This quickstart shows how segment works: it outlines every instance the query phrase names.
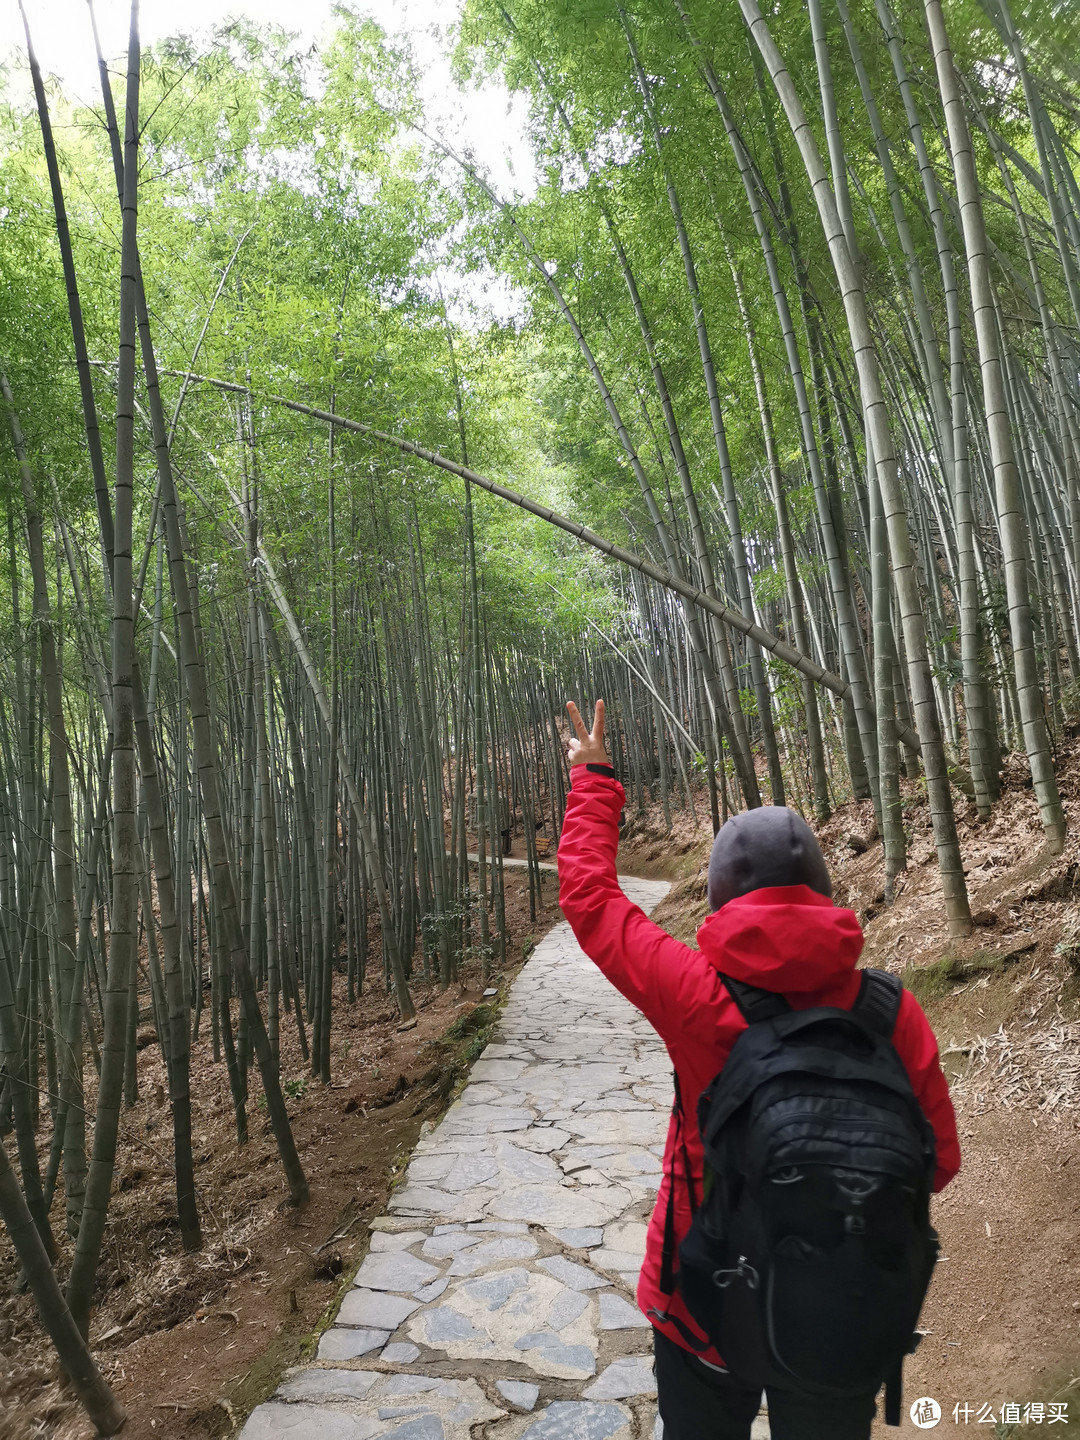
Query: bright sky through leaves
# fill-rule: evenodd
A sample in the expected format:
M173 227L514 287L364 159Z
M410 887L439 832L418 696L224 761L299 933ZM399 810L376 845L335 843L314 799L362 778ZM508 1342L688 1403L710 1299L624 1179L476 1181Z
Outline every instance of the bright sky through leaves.
M531 154L524 137L524 108L519 99L513 102L500 85L488 83L479 91L459 92L450 75L448 28L456 24L461 8L454 0L360 0L356 10L375 19L390 34L407 34L415 54L428 123L458 143L468 145L489 169L502 193L531 191L535 182ZM143 44L150 44L174 32L204 33L227 17L243 15L256 22L275 25L297 35L298 48L318 43L333 22L332 0L307 0L301 7L289 0L240 0L224 5L218 0L187 0L181 7L164 0L144 0L139 9ZM87 8L83 0L26 0L35 45L44 70L58 77L72 97L97 104L98 84ZM129 6L126 0L97 0L95 8L105 54L112 60L123 55L127 41ZM0 56L10 64L13 50L23 53L23 32L16 0L0 5Z

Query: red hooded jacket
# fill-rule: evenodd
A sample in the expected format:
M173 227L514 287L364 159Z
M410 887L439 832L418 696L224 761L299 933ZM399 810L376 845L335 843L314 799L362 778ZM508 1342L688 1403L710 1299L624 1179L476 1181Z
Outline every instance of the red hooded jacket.
M619 782L578 764L571 770L572 784L558 854L560 906L584 952L653 1025L669 1051L683 1098L685 1147L697 1196L702 1193L703 1151L696 1123L698 1097L722 1067L745 1023L718 976L720 971L766 989L782 992L795 1009L824 1005L851 1007L861 984L856 968L864 940L857 916L804 885L759 889L732 901L708 917L698 932L699 950L693 950L667 934L624 896L617 879L618 818L626 796ZM938 1148L935 1190L941 1190L960 1169L960 1154L953 1109L933 1032L915 996L905 990L892 1039L935 1134ZM680 1242L691 1225L691 1210L681 1143L676 1145L677 1127L674 1115L668 1129L663 1179L649 1228L637 1296L639 1306L667 1337L689 1349L676 1326L658 1322L652 1310L674 1315L696 1335L701 1335L677 1293L669 1297L660 1288L661 1257L668 1189L674 1174L676 1235ZM723 1364L715 1349L702 1349L700 1357L715 1365Z

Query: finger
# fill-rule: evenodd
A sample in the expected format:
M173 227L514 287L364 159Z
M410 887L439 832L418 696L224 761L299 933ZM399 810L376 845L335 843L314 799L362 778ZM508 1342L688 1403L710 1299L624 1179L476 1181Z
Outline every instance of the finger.
M593 726L591 737L595 742L602 745L604 741L605 729L605 705L603 699L597 699L594 710Z
M588 740L589 735L576 704L572 701L568 701L566 707L579 740L583 743Z

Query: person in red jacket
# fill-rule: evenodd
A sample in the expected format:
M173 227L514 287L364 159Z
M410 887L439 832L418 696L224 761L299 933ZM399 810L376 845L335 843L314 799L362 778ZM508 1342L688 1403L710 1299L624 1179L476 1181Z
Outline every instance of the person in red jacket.
M739 1382L695 1325L677 1291L666 1295L660 1285L665 1216L673 1183L676 1238L680 1243L692 1223L691 1193L702 1194L703 1152L696 1121L698 1098L724 1064L745 1024L719 973L783 994L795 1009L823 1006L852 1007L858 992L862 930L853 911L833 905L828 869L813 832L798 815L784 807L767 807L732 817L716 836L708 877L709 914L697 935L698 951L678 942L625 897L617 879L618 820L626 797L605 751L603 702L598 700L591 734L572 701L567 706L576 734L568 749L572 783L558 852L561 908L585 953L651 1023L669 1050L682 1103L669 1124L662 1182L649 1230L636 1299L653 1325L659 1405L666 1440L747 1440L760 1404L760 1390ZM941 1190L961 1168L955 1118L933 1031L914 996L905 990L892 1039L936 1139L935 1191ZM771 1390L768 1399L772 1440L868 1440L875 1408L874 1395L838 1404Z

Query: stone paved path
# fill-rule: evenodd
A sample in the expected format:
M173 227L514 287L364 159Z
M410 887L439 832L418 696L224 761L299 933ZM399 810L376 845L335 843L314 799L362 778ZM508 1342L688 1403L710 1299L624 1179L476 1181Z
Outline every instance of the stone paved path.
M252 1412L240 1440L390 1440L648 1440L663 1433L655 1408L650 1326L633 1302L647 1222L658 1186L671 1094L670 1067L664 1047L644 1020L585 958L564 921L541 942L514 984L496 1037L473 1067L466 1089L438 1126L420 1140L403 1184L390 1199L390 1214L372 1222L371 1246L333 1326L321 1338L316 1364L291 1372L272 1400ZM622 880L625 893L649 911L669 889L662 881Z

